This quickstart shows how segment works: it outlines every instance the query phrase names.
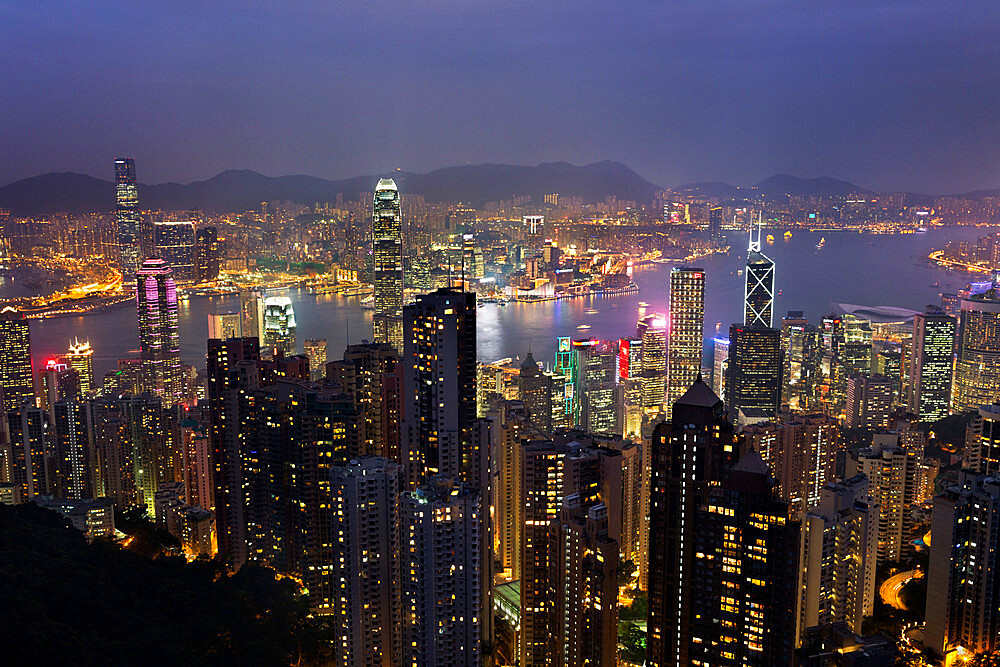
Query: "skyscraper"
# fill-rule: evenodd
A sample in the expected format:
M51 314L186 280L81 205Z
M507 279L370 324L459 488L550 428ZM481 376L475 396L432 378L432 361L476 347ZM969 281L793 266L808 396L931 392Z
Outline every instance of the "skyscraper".
M852 429L861 428L871 430L889 428L889 418L892 411L892 382L890 378L880 375L872 375L866 374L854 376L848 379L846 395L846 427Z
M710 489L721 484L726 470L734 463L737 453L733 427L727 418L724 405L704 382L697 380L673 405L671 418L656 426L652 438L652 476L650 484L649 573L647 643L647 664L658 667L690 665L692 606L695 589L692 573L697 553L696 538L698 508L708 505Z
M754 326L773 327L774 279L775 263L761 252L761 235L762 231L758 222L757 237L755 241L751 227L745 275L745 313L744 326Z
M217 228L213 226L208 226L197 230L196 237L196 277L199 282L212 281L218 278L220 270L220 258Z
M375 189L372 221L374 311L373 322L375 342L391 344L398 351L403 350L403 327L402 322L403 298L403 266L400 197L395 183L392 179L382 178Z
M259 346L264 345L264 327L265 299L260 291L251 289L240 291L241 335L246 338L256 338Z
M982 405L967 426L965 447L963 453L963 467L977 474L989 476L997 476L1000 472L1000 404Z
M81 343L78 338L74 338L69 347L68 352L65 357L69 367L77 371L79 378L80 392L86 398L94 388L93 359L94 352L88 340Z
M946 417L949 413L952 384L952 369L956 332L956 320L937 307L928 307L926 311L915 315L913 322L912 345L909 357L909 393L907 402L908 410L924 422L930 423Z
M290 356L296 354L296 322L293 308L290 298L277 296L269 297L265 300L263 323L264 338L262 346L267 350L278 350L285 356Z
M116 219L121 271L124 283L129 283L133 281L144 259L141 245L140 214L138 206L138 194L134 158L116 158L115 163L116 203Z
M632 370L631 375L638 376L642 389L642 405L645 410L656 412L662 411L666 392L667 362L667 323L666 316L661 314L653 314L640 319L637 324L636 338L641 339L640 368Z
M676 267L671 270L670 277L667 336L667 388L665 404L668 416L674 402L684 394L701 374L705 297L705 274L702 268Z
M190 221L156 221L153 225L153 237L154 241L153 254L163 260L172 269L175 280L194 280L197 276L195 223Z
M305 339L303 346L303 354L309 359L310 373L310 378L314 381L318 381L324 377L327 360L327 341L324 337L314 339Z
M34 379L31 352L29 322L14 308L9 306L0 310L0 391L3 401L3 408L8 411L21 407L24 401L34 398Z
M162 259L152 258L145 261L137 274L136 290L140 351L145 377L149 390L161 397L165 406L169 407L183 400L184 394L178 327L178 304L176 288L171 269Z
M208 338L223 340L242 337L242 315L239 313L208 313Z
M1000 294L995 286L983 293L970 296L961 300L961 323L955 370L952 411L957 413L977 410L980 406L994 403L1000 396Z
M530 414L531 421L543 431L547 432L551 429L552 421L552 376L543 372L529 350L525 358L521 363L518 375L518 391L519 397Z
M361 453L366 456L379 456L400 461L400 417L402 369L399 353L388 343L363 343L347 346L342 360L330 362L325 366L328 381L340 384L352 396L360 418L360 443Z
M772 328L760 326L747 326L732 324L729 336L730 344L726 390L729 410L736 420L744 419L740 415L741 410L747 418L759 412L768 419L775 420L780 405L783 374L782 367L780 332Z
M403 360L404 419L402 437L407 481L412 486L438 474L460 479L481 489L480 475L485 472L485 454L476 440L474 427L477 416L476 393L476 303L474 294L454 289L440 289L419 298L404 309L405 337Z

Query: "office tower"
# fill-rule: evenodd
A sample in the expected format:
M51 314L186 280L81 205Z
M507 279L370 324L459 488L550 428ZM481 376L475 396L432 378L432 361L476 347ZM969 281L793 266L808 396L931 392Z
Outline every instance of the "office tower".
M241 335L245 338L256 338L259 345L263 345L264 337L264 324L265 302L262 292L255 290L245 290L240 292L240 311L242 324Z
M379 179L375 190L372 222L374 311L373 322L375 342L391 344L398 352L403 349L402 311L403 307L403 264L400 197L395 182L391 179Z
M721 485L710 488L705 504L695 510L692 548L697 552L686 575L690 577L689 617L678 629L688 645L685 664L722 665L791 665L793 660L800 531L799 521L790 520L788 503L775 497L767 466L755 452L746 452L729 471Z
M640 378L643 409L653 412L662 411L666 392L667 359L666 350L667 342L666 315L654 314L642 318L638 321L636 337L641 339L640 366L637 374L634 370L632 375Z
M850 429L887 429L889 425L889 418L892 411L892 382L890 378L880 375L863 375L850 377L847 384L846 399L846 427Z
M782 321L781 338L781 345L784 358L784 382L782 400L795 409L813 409L817 403L817 390L821 377L820 360L822 347L820 332L816 327L808 323L801 311L789 311Z
M334 578L342 584L335 589L329 611L334 637L332 643L335 664L347 667L392 667L398 664L398 633L401 620L397 590L399 585L398 556L401 545L397 543L396 497L402 481L397 463L383 458L367 457L332 469L331 494L332 502L330 538L334 546Z
M28 320L21 315L12 307L5 307L0 312L0 392L2 392L3 408L8 411L21 407L25 400L34 401L34 381Z
M220 258L217 227L209 226L197 230L196 237L196 277L199 282L213 281L218 278L220 271Z
M291 356L295 354L296 346L296 323L293 306L289 297L268 297L265 301L263 325L263 340L262 347L267 350L278 351L284 356Z
M744 327L772 327L773 321L774 289L774 278L775 266L773 261L761 252L761 235L762 231L758 222L757 237L755 241L751 227L745 273L744 308L745 312Z
M780 331L761 326L749 327L735 324L730 327L730 346L726 392L730 414L742 423L744 419L759 415L771 420L775 419L780 405L782 382L782 359L780 347Z
M967 426L965 447L963 453L963 468L984 476L994 476L1000 474L1000 404L995 404L981 406Z
M537 252L541 250L544 244L545 234L545 220L544 216L536 215L528 215L522 217L524 237L526 248L530 251Z
M517 380L519 397L530 414L531 421L540 429L545 432L549 432L552 427L552 376L543 372L529 351L520 366Z
M325 369L327 361L327 340L324 338L306 339L303 345L303 354L309 359L310 377L313 381L320 381L325 375Z
M54 496L61 498L80 499L93 498L95 488L94 481L97 459L91 445L91 435L88 431L84 404L75 398L58 400L53 406L54 420L55 481Z
M80 342L77 337L70 344L65 359L69 367L75 370L78 374L80 392L82 396L87 397L95 390L93 370L93 350L89 341Z
M478 489L484 488L479 475L485 473L485 456L475 439L476 403L476 305L475 294L454 289L441 289L417 298L417 302L404 308L405 338L403 359L404 421L402 430L404 466L408 483L412 486L438 474L459 479Z
M49 453L51 449L51 432L47 411L41 408L35 407L33 403L26 402L20 407L6 411L8 440L10 444L9 454L10 480L17 486L22 502L29 502L38 496L50 494L54 485L52 478Z
M247 560L245 510L242 493L242 464L239 447L239 405L242 382L240 376L251 378L260 358L258 340L254 337L224 340L209 339L207 343L207 383L206 394L209 405L213 461L212 474L215 487L216 519L219 556L232 567L239 567Z
M692 573L697 553L696 532L703 528L696 523L699 507L708 505L710 489L722 483L726 471L734 462L737 455L733 427L727 418L724 405L704 382L698 380L674 403L671 419L656 426L652 438L652 462L649 511L649 561L647 647L647 664L654 666L688 665L693 639L691 628L694 610L692 606L695 588Z
M945 664L958 664L975 655L984 655L1000 649L1000 610L996 574L996 546L1000 538L1000 482L994 477L981 476L963 472L957 485L951 486L933 500L930 555L927 576L927 596L924 644L937 656L947 658Z
M889 378L892 383L893 405L905 405L907 398L902 392L902 354L901 347L890 348L882 347L876 350L874 372Z
M946 417L949 413L952 384L952 369L956 332L956 320L937 308L928 307L926 312L914 315L912 345L908 361L909 393L907 400L908 411L918 416L921 421L929 423Z
M80 397L79 378L77 371L69 368L67 364L58 362L50 359L41 374L41 404L52 416L55 403L60 400Z
M665 404L668 416L674 402L686 393L701 373L705 295L705 274L701 268L674 267L670 274L668 318L667 369L667 392Z
M869 496L879 507L879 519L877 552L879 564L900 561L909 540L913 522L910 512L911 505L918 501L921 488L921 469L923 461L923 452L910 447L903 447L897 433L875 433L871 447L860 450L849 474L863 473L869 480Z
M242 337L242 313L208 313L208 339L227 340L231 338L238 338Z
M778 485L778 496L790 503L792 517L798 518L819 503L822 491L827 483L835 481L838 453L842 447L842 438L837 418L818 413L797 415L782 423L769 422L747 425L743 431L746 449L756 451L768 465Z
M368 456L378 456L400 461L401 378L402 372L399 353L389 343L365 343L347 346L342 361L327 363L326 368L327 380L341 385L346 392L352 395L361 421L360 442L361 454Z
M868 479L861 474L840 482L831 482L822 489L821 500L803 519L800 562L801 582L797 617L796 646L800 645L808 628L843 622L856 634L862 634L862 620L872 615L874 609L876 576L878 521L878 506L868 497Z
M993 287L983 293L963 298L961 302L960 335L955 366L952 412L957 413L977 410L980 406L994 403L1000 395L1000 299L997 288Z
M621 394L616 372L618 353L617 341L588 339L572 341L574 381L575 426L584 432L591 433L621 434L621 423L619 419L621 412Z
M484 570L482 541L483 529L479 492L445 476L427 478L425 482L399 496L399 506L400 584L402 649L398 664L410 667L460 666L477 667L482 659L482 631L485 612L492 613L492 609L484 610L482 585Z
M723 401L725 397L725 387L726 377L728 373L728 366L730 342L728 338L721 338L717 337L713 339L713 365L712 384L713 390Z
M153 224L154 245L153 254L163 260L172 269L175 280L195 280L197 276L195 223L190 221L158 221Z
M119 158L115 160L116 210L117 239L120 253L120 267L124 283L132 283L145 258L143 254L138 203L138 194L134 158Z
M138 272L136 289L137 301L139 342L145 382L148 389L162 398L165 406L169 407L185 399L181 364L178 325L178 304L176 288L171 269L162 259L152 258L144 262Z
M618 568L619 544L608 536L608 508L602 503L584 503L576 493L564 499L556 520L549 524L549 569L547 578L553 588L551 611L552 617L548 631L550 664L568 667L588 665L614 665L617 661L618 617Z
M710 240L719 242L725 239L722 231L722 224L724 212L722 206L715 206L709 209L709 216L708 233Z

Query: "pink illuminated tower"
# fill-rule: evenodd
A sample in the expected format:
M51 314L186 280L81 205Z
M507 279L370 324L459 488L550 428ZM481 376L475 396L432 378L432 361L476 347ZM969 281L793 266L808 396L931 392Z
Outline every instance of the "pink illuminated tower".
M144 385L147 390L161 397L165 406L173 405L182 401L184 396L179 343L178 320L178 302L176 288L171 269L163 259L151 258L145 261L137 272L136 297L141 360L144 367Z

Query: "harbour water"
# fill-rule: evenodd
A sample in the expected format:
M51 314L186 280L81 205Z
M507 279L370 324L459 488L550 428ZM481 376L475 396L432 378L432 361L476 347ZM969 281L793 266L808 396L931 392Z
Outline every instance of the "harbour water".
M919 234L890 236L851 233L796 231L785 241L780 230L773 230L776 241L762 250L776 262L775 325L788 310L802 310L813 322L831 310L831 302L921 309L927 304L939 304L941 292L954 292L971 279L971 275L938 267L926 261L927 253L952 239L972 239L994 231L987 228L949 228ZM638 294L597 296L531 304L482 304L477 311L478 353L481 361L523 356L530 348L538 361L552 362L557 336L615 338L634 335L637 317L666 310L669 263L635 268L633 279L640 287ZM70 338L89 339L95 351L94 365L96 378L115 367L118 359L138 356L135 308L126 304L88 316L31 321L32 349L38 364L65 351ZM371 311L362 308L358 299L312 294L305 290L281 291L292 299L296 316L298 345L308 338L327 338L329 359L339 357L348 343L371 338ZM719 333L726 336L730 324L741 319L744 277L738 274L745 260L746 237L731 233L732 251L727 255L714 255L690 263L706 270L705 341ZM239 298L232 296L189 298L180 305L180 336L184 362L203 368L208 314L237 311ZM815 248L821 238L826 238L821 250Z

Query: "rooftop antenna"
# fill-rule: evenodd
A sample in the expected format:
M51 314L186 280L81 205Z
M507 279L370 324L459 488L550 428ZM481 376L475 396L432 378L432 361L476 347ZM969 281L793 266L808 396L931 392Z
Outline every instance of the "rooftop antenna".
M748 252L760 252L761 248L761 214L759 211L758 215L757 236L756 241L754 238L752 220L749 232L749 237Z

